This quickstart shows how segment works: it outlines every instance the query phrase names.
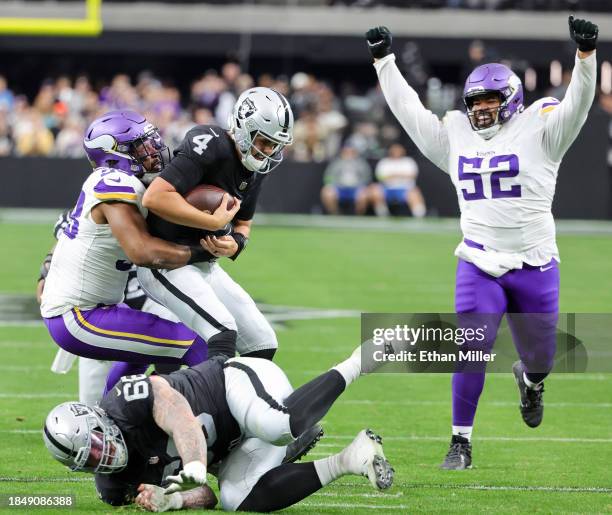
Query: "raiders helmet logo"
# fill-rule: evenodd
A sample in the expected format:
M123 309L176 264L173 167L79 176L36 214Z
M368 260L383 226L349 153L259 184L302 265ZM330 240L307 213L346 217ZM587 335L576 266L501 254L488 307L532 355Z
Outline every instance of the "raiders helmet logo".
M88 415L91 411L89 407L83 404L72 403L70 406L70 410L73 412L75 417L83 416Z
M248 183L244 181L239 185L239 190L242 191L246 189L248 185Z
M238 110L238 115L239 119L245 119L249 117L256 112L256 108L254 103L250 98L245 98Z

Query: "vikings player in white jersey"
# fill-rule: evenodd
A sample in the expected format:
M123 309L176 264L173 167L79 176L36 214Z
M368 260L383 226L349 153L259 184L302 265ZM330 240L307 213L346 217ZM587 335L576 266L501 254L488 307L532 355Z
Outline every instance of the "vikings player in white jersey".
M487 328L486 351L492 348L503 313L538 314L508 317L520 359L513 368L520 395L520 409L524 422L531 427L538 427L543 417L543 381L553 367L556 346L555 331L558 314L559 284L559 254L555 240L555 226L551 211L558 169L562 158L578 134L587 117L595 93L597 25L569 17L570 35L578 46L572 78L564 99L544 98L524 108L522 81L507 67L496 62L479 66L467 77L463 97L467 113L451 111L441 120L425 108L399 71L391 50L391 34L385 26L368 30L366 37L383 93L391 110L422 153L449 176L456 188L459 201L463 239L455 251L458 261L456 280L455 305L461 323L477 323L478 319L465 314L488 314L482 321ZM471 467L471 437L473 422L485 375L484 366L470 373L456 372L453 376L453 432L450 448L442 467L446 469L463 469Z
M86 131L84 142L85 150L94 169L83 185L76 204L69 216L70 222L58 239L42 296L41 313L51 336L60 347L73 354L87 358L126 362L112 369L107 380L107 390L124 374L143 372L150 363L184 363L191 366L202 362L207 356L207 343L186 326L122 305L125 286L132 264L156 268L173 269L196 261L206 254L202 247L179 245L151 236L147 229L145 219L147 212L141 201L146 185L163 168L165 147L156 129L139 114L132 111L112 111L95 120ZM227 211L227 201L208 218L210 231L221 228L232 218L239 206Z

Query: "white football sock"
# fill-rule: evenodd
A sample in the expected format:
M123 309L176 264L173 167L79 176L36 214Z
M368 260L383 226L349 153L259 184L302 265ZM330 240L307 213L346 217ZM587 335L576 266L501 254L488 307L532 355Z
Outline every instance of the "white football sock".
M525 372L523 372L523 379L526 385L529 389L538 389L541 383L534 383L530 381L527 377Z
M424 204L417 204L413 207L412 208L412 212L413 216L417 218L421 218L425 216L426 212L426 208Z
M333 367L333 369L339 372L343 377L346 383L346 386L350 385L352 382L358 378L361 372L361 351L357 352L354 352L349 358L344 361Z
M473 426L457 426L453 425L452 428L452 434L458 436L465 438L469 441L471 441Z
M339 453L322 459L316 460L313 462L318 476L323 487L347 473L342 457L343 451Z

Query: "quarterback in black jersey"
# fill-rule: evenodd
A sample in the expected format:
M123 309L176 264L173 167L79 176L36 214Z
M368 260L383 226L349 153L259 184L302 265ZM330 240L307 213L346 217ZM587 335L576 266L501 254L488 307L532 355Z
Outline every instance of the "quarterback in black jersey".
M251 298L217 263L217 259L225 257L235 260L247 245L259 193L267 174L281 163L283 147L292 143L293 114L285 97L272 89L259 87L249 89L240 95L232 112L229 132L215 125L198 125L187 133L171 161L151 183L143 198L143 206L149 209L148 225L152 233L167 240L191 244L199 240L203 231L223 231L225 222L214 214L202 212L185 201L184 195L199 184L214 185L228 192L223 202L226 207L230 195L239 200L239 206L235 206L231 229L225 235L209 235L201 241L207 252L206 262L173 270L138 269L138 278L145 291L184 321L211 345L225 347L229 356L233 356L236 350L243 356L272 358L278 345L276 335Z
M191 508L213 508L217 500L207 484L207 471L218 478L221 505L224 510L267 512L291 506L338 478L349 474L366 476L374 488L385 489L392 485L394 472L384 455L381 438L369 430L364 430L340 453L308 463L283 463L287 446L323 418L339 396L362 373L361 346L349 358L294 391L284 372L269 359L239 357L225 360L221 355L191 368L160 376L125 376L104 398L97 408L74 402L63 403L52 410L46 419L43 435L46 446L53 457L74 471L96 473L96 489L102 501L112 505L121 505L133 502L150 511L164 511Z

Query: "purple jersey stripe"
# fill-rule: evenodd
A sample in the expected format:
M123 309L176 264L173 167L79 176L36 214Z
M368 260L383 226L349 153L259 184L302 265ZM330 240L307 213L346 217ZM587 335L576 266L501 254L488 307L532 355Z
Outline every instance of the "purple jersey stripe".
M107 184L104 180L100 180L94 188L94 193L130 193L135 194L135 190L129 186L114 186Z
M548 102L542 104L541 109L542 109L548 106L552 106L559 105L560 103L557 99L556 101Z
M94 335L117 340L133 341L146 344L151 346L172 348L176 349L181 347L171 344L167 344L156 342L151 342L150 340L142 339L131 337L126 337L122 336L110 335L105 334L92 330L80 322L74 309L71 312L76 323L84 330ZM187 350L190 348L185 345L184 349Z
M482 244L475 242L472 240L465 238L464 239L465 244L469 247L474 248L481 250L484 250L484 246Z

